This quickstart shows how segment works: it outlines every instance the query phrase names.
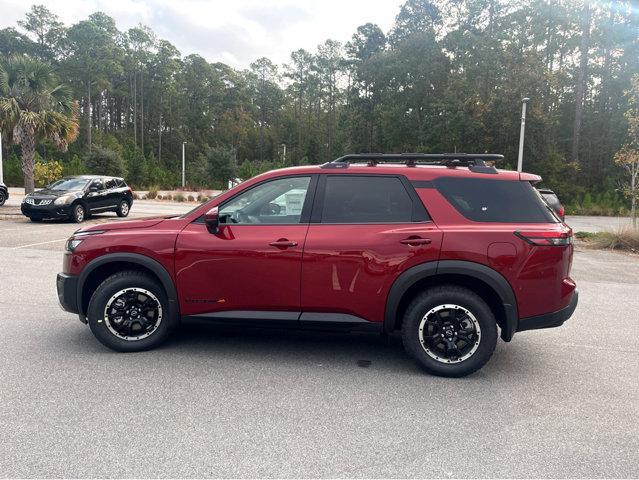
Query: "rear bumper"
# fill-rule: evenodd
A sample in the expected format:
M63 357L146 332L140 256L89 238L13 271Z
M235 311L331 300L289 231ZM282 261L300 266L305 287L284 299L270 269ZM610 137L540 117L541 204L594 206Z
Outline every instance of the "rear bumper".
M559 327L567 320L571 317L577 306L578 302L578 291L574 290L570 303L564 308L555 312L533 317L523 318L519 319L517 332L536 329Z
M61 306L65 311L72 313L79 313L77 302L77 298L78 276L70 275L63 273L58 273L56 283L58 299Z
M57 205L51 204L43 206L36 206L25 203L22 203L21 208L22 214L31 218L65 218L71 216L71 205Z

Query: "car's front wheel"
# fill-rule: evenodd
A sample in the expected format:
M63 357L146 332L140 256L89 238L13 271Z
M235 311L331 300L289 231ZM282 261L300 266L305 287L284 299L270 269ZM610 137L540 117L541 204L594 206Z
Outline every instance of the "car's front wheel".
M89 303L87 319L92 332L101 343L114 350L123 352L142 351L156 347L167 338L172 328L173 320L170 315L167 295L159 282L148 274L136 271L124 271L112 275L102 282L93 294Z
M122 200L118 206L116 213L118 217L127 217L129 213L130 209L130 205L129 204L126 200Z
M6 200L6 196L4 191L2 190L0 190L0 206L3 206Z
M86 211L85 207L81 204L77 203L72 209L72 212L71 217L72 221L76 223L81 223L85 220L86 216Z
M405 313L402 326L402 337L405 348L410 355L416 359L427 372L435 375L449 377L461 377L475 372L488 362L496 346L497 334L496 320L490 308L477 294L465 288L454 285L445 285L428 289L412 300Z

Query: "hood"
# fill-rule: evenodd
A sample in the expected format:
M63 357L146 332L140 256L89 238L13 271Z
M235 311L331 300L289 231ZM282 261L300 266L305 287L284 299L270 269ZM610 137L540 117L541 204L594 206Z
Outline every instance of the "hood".
M163 221L166 217L154 217L145 219L122 221L104 223L82 228L74 233L80 233L94 231L108 231L130 229L148 228L156 225Z
M73 194L77 194L82 193L82 190L52 190L44 188L27 195L26 197L39 198L49 198L53 197L55 198L67 195Z

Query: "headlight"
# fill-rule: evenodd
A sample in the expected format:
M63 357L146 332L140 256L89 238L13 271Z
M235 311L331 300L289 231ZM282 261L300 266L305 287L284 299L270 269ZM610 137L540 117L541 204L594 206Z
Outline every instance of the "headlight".
M58 198L54 201L54 204L59 205L67 204L72 203L76 196L72 195L65 195Z
M89 236L101 234L105 232L104 230L97 230L83 231L77 230L79 231L74 232L73 236L67 240L65 246L65 250L72 252L80 245L85 238Z
M66 251L72 252L80 245L83 240L84 239L76 239L72 238L72 239L67 240L65 247Z

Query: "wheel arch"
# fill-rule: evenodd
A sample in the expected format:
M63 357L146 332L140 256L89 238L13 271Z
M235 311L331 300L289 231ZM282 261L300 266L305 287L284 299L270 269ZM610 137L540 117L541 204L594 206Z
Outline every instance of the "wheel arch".
M516 298L508 281L498 272L488 266L473 262L466 261L445 260L424 263L412 267L401 274L394 282L389 292L386 304L384 323L384 331L389 332L400 329L403 314L411 299L418 293L431 286L446 284L460 285L473 291L482 297L487 303L493 312L501 329L501 338L505 341L510 341L517 328L518 318Z
M101 256L93 260L86 265L79 277L77 292L77 303L80 317L85 320L88 304L92 294L102 281L112 274L124 270L136 270L146 272L158 280L166 292L169 304L169 313L170 317L177 320L179 316L179 311L176 288L168 271L157 261L147 256L133 253L115 253Z

